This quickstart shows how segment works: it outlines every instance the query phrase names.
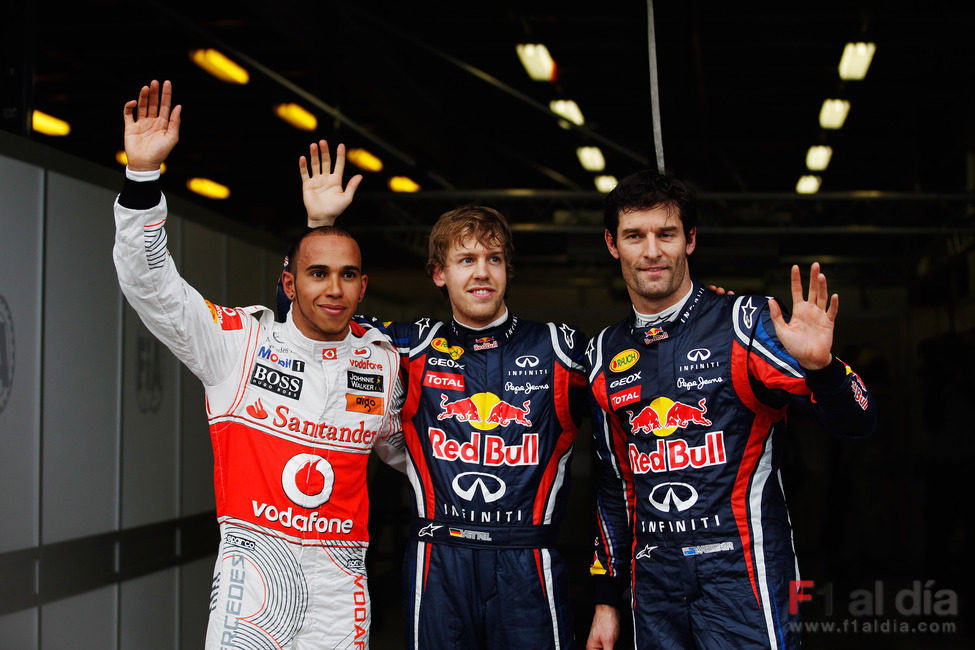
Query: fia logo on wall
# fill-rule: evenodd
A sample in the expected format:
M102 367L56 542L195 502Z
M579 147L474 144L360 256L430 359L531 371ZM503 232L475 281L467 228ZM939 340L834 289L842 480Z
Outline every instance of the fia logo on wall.
M13 319L8 305L2 295L0 295L0 413L5 409L13 386L15 362L14 333Z
M163 393L161 359L161 345L158 340L147 331L144 327L140 327L137 334L136 343L136 397L139 410L143 413L157 413L160 407Z

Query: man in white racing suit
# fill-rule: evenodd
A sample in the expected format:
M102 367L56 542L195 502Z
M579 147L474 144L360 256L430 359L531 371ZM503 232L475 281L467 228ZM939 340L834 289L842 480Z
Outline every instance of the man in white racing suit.
M115 204L116 232L114 258L122 291L148 328L203 382L214 455L214 484L221 539L214 575L206 648L289 649L368 648L370 608L365 569L368 532L367 459L373 446L387 462L402 469L405 463L399 427L398 356L380 333L349 322L367 287L358 245L347 232L332 228L310 230L296 245L283 283L293 305L285 323L275 323L272 311L261 307L229 308L211 304L180 277L166 247L166 202L159 188L159 168L178 140L181 106L171 107L172 84L153 82L125 106L126 183Z

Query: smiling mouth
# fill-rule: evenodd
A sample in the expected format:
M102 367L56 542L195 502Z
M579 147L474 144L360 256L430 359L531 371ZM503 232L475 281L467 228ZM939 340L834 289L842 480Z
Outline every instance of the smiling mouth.
M494 294L494 290L486 288L476 288L478 289L473 289L468 292L476 297L488 297Z

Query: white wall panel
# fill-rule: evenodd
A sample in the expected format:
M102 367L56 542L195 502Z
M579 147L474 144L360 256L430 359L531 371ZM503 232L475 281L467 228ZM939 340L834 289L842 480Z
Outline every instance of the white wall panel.
M0 552L29 547L38 544L39 500L40 353L41 266L43 186L43 172L40 168L0 156L0 257L0 517L4 523L0 528Z
M42 523L42 543L50 543L115 529L118 504L118 428L120 320L120 293L111 253L114 237L113 204L116 192L53 173L48 173L45 256L43 350Z
M178 568L155 573L144 577L122 583L120 589L120 650L164 650L176 648L178 588ZM184 647L202 647L202 639L200 644Z

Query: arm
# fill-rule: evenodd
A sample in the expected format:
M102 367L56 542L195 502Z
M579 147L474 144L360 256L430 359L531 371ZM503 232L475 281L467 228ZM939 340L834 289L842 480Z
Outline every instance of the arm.
M358 174L349 179L345 189L341 188L345 162L345 145L340 143L337 147L335 165L332 171L328 143L324 139L317 143L311 143L309 150L310 166L304 155L299 158L299 171L302 181L302 197L308 217L308 228L332 225L352 201L356 190L363 177Z
M811 400L812 411L823 426L838 433L859 436L869 435L876 426L876 412L866 387L854 370L832 355L833 328L838 311L838 295L829 297L825 278L818 263L813 263L808 298L803 300L803 289L799 269L794 265L791 271L791 283L794 311L788 323L775 299L768 300L768 307L756 321L749 347L748 366L749 376L772 392L781 390L794 401L798 397L807 403Z
M619 614L617 609L610 605L596 604L595 611L588 640L586 646L586 650L613 650L620 633Z
M227 376L233 368L235 337L244 334L245 325L250 319L240 312L210 304L180 277L168 251L165 225L167 206L159 187L158 169L178 141L181 109L179 105L170 111L172 92L171 82L158 83L154 81L141 89L138 99L126 102L123 113L125 147L128 163L125 185L115 204L116 234L113 256L122 292L150 331L159 339L196 375L207 385L214 385Z

